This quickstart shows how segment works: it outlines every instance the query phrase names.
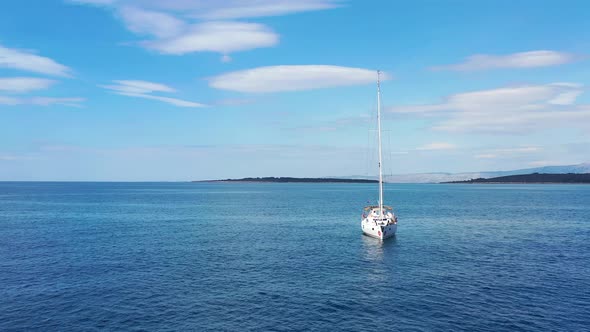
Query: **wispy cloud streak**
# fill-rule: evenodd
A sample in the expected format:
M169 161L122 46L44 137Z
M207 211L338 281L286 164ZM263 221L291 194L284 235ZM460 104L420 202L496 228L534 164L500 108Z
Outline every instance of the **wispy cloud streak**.
M175 98L155 95L152 93L159 92L177 92L173 88L163 84L138 80L115 80L113 84L100 86L117 94L125 96L161 101L175 106L194 108L205 107L206 105L199 103Z
M477 54L466 58L464 62L456 64L431 67L431 69L436 70L469 71L488 70L492 69L511 68L529 68L553 66L569 63L575 61L576 57L569 53L547 50L532 51L516 53L505 55L499 55Z

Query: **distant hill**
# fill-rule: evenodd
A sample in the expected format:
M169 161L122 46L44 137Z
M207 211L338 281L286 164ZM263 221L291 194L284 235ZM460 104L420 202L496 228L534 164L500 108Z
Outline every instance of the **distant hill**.
M547 174L559 174L576 173L574 174L590 173L590 163L581 163L583 164L560 166L549 166L533 168L513 170L509 171L488 171L476 172L454 173L445 173L441 172L433 173L421 173L409 174L387 175L385 177L385 181L393 183L435 183L457 181L461 181L479 178L488 178L515 175L538 173ZM364 178L359 176L355 176L352 178Z
M536 173L531 174L519 175L514 175L490 178L485 179L483 178L472 179L464 181L444 182L447 183L565 183L585 183L590 184L590 173L580 174L569 173L567 174L558 174Z
M354 179L332 178L305 178L283 177L247 177L249 178L233 179L218 180L202 181L192 181L195 182L249 182L272 183L377 183L377 180L365 179Z
M505 171L486 171L480 172L448 173L440 172L388 175L384 175L384 181L392 183L439 183L444 182L467 181L473 179L485 179L516 175L521 175L537 173L542 174L567 174L571 173L578 174L590 173L590 163L576 164L578 165L551 166ZM374 183L378 182L376 177L358 175L348 176L313 178L277 177L251 177L239 179L233 179L202 181L193 181L196 182L265 182L284 183L288 182L303 183Z

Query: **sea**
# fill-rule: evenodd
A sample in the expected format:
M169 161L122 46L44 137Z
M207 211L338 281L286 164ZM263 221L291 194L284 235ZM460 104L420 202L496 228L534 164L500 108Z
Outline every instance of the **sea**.
M498 184L385 184L385 202L393 206L399 219L397 235L383 242L361 235L360 222L363 206L376 203L377 184L275 183L113 183L1 182L0 187L0 331L590 331L590 185Z

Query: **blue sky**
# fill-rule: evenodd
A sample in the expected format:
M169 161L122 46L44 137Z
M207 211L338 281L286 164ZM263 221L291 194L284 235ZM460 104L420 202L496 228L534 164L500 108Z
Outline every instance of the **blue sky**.
M481 1L459 0L437 1L238 0L216 1L190 0L43 0L3 1L0 12L0 180L118 180L143 181L207 179L252 176L337 176L374 174L375 69L383 70L387 78L383 85L386 168L389 173L450 172L510 169L590 162L590 26L588 1Z

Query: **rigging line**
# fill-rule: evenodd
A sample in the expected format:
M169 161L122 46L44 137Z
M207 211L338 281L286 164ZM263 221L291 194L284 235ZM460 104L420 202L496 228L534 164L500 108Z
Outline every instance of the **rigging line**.
M369 170L372 169L371 165L375 158L375 151L371 148L371 144L374 140L372 139L375 133L373 132L377 129L373 129L375 121L373 121L376 117L376 107L372 107L368 109L369 116L369 120L366 124L367 136L367 141L365 153L366 158L365 177L366 179L370 179L370 174L371 174ZM370 197L366 197L368 202L372 202L374 200Z

